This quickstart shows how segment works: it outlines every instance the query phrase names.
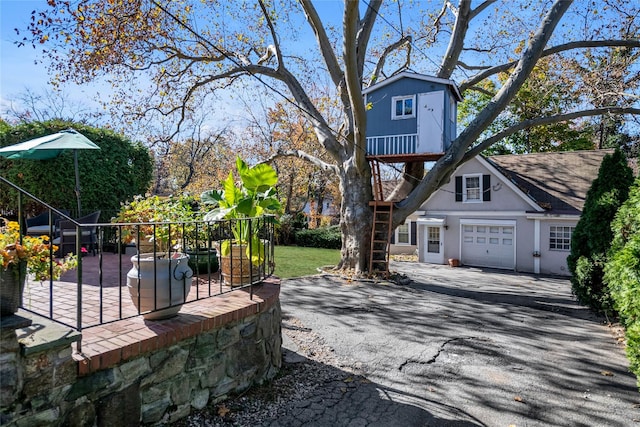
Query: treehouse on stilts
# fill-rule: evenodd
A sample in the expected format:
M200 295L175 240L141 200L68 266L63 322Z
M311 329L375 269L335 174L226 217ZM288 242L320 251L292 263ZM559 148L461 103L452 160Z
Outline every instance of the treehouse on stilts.
M410 72L403 72L371 86L363 91L367 108L366 142L367 158L371 165L372 175L373 199L370 203L373 213L369 267L370 273L378 272L389 278L389 249L394 235L392 223L394 205L400 200L392 200L384 194L384 188L380 171L380 163L396 164L437 161L449 147L456 136L457 103L462 99L459 90L453 81ZM415 241L416 237L416 230L413 226L407 237ZM439 236L429 236L431 240Z

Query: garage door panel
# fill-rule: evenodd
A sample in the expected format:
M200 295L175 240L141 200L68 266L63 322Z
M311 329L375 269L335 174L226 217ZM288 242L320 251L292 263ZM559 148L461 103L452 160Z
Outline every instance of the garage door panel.
M514 269L514 227L509 225L476 225L464 224L462 228L462 263L468 265L497 268L510 269Z

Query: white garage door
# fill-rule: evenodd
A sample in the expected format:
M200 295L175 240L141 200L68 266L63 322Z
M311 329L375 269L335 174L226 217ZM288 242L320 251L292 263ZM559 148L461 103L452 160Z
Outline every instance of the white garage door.
M515 231L514 226L508 225L499 225L495 224L489 225L462 224L462 248L461 261L465 265L507 269L514 269L515 264L514 260L515 252Z

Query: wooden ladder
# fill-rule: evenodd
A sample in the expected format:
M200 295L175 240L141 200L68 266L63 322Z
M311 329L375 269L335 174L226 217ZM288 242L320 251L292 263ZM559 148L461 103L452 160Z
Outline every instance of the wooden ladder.
M389 251L391 236L391 229L393 209L394 202L384 200L380 171L379 161L374 159L370 161L372 173L374 200L368 204L373 207L373 216L371 236L369 271L372 273L376 271L384 273L385 278L389 278Z

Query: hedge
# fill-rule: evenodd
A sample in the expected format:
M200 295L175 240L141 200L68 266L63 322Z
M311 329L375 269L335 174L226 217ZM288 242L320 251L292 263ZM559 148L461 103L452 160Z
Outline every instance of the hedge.
M342 236L339 226L333 226L329 227L326 227L314 229L300 230L295 233L295 241L298 246L333 249L340 249L342 244Z

